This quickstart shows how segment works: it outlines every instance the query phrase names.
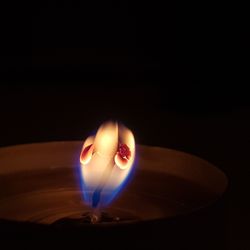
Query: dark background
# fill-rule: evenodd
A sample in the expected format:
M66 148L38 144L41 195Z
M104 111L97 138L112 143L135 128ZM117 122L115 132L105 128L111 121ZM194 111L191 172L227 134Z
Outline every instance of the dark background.
M215 164L225 172L229 178L229 188L222 202L223 219L220 223L222 244L225 249L246 249L250 246L248 240L249 224L249 146L250 108L246 74L249 64L245 62L249 51L249 39L245 28L246 16L227 11L227 6L201 4L197 5L179 5L169 2L165 4L127 1L120 1L88 4L87 3L68 1L53 1L36 1L31 10L24 5L19 9L5 13L2 24L2 46L0 76L0 146L43 141L62 140L82 140L105 120L114 119L121 121L133 130L138 143L168 147L188 152L202 157ZM207 239L213 241L212 227L211 234ZM241 25L235 25L236 18Z

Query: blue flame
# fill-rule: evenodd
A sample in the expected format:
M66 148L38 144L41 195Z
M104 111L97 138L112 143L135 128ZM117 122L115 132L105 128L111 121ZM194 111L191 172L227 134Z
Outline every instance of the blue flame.
M98 202L101 207L105 207L109 205L118 195L123 189L126 185L127 186L133 175L134 175L137 164L138 159L136 154L134 161L134 162L128 174L121 184L116 187L116 188L109 191L105 191L96 189L96 190L89 188L84 182L83 173L84 169L86 166L82 167L78 160L78 175L80 180L80 186L82 193L84 201L87 205L94 207L95 207Z

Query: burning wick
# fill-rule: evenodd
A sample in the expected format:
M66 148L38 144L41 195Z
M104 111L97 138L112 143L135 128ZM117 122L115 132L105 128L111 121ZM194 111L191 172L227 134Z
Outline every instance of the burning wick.
M83 194L85 202L91 206L93 210L91 221L96 224L100 219L100 208L107 206L116 196L122 188L132 169L135 156L135 141L132 132L124 126L113 122L107 122L100 126L95 136L89 137L85 140L80 156L81 170L81 174L83 185Z

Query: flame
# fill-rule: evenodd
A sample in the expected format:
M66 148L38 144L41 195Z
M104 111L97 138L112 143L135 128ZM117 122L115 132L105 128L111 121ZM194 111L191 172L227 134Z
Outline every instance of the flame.
M85 141L80 155L81 171L81 175L83 183L83 191L85 202L94 207L107 205L118 193L128 177L132 169L135 157L135 140L132 132L124 126L113 122L108 122L101 125L95 136L88 137Z

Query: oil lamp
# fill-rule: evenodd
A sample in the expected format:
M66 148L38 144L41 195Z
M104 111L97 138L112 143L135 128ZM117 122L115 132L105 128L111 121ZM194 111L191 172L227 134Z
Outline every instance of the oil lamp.
M136 145L133 133L126 127L115 122L105 122L97 131L95 135L87 138L84 142L78 141L38 143L0 148L0 220L22 223L29 223L39 225L46 225L50 227L93 227L130 224L160 220L166 220L181 215L188 215L215 202L223 193L227 186L227 179L224 173L207 161L193 155L171 149L141 145ZM133 175L133 180L127 184Z

